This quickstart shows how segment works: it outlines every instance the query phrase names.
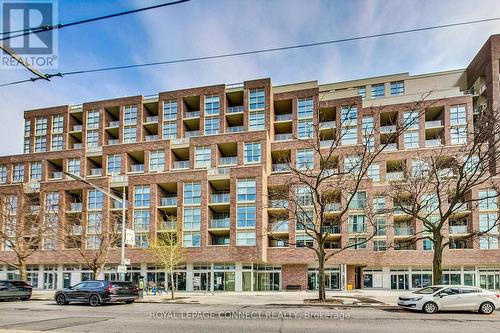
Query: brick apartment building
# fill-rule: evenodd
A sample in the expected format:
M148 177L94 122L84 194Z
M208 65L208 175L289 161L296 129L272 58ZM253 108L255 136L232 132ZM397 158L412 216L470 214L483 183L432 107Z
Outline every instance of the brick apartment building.
M500 105L500 34L490 37L466 69L411 76L405 73L321 85L314 81L273 87L270 79L251 80L237 85L218 85L164 92L154 96L137 96L25 111L24 154L0 157L0 195L11 196L21 189L38 200L35 210L45 217L52 213L61 225L71 216L83 221L73 236L86 235L84 246L92 247L91 224L98 220L107 223L113 211L121 211L118 203L85 184L67 177L62 171L78 174L97 185L120 193L124 190L130 203L127 209L127 227L135 230L135 246L126 248L126 256L130 261L127 277L135 282L141 274L148 279L162 280L166 275L156 264L148 243L155 233L171 232L170 216L183 225L183 243L187 250L186 262L176 272L175 278L178 290L214 290L237 291L282 290L291 285L299 285L304 289L317 289L317 266L313 251L274 238L266 232L280 206L266 195L286 175L278 157L285 154L293 161L304 152L293 138L302 137L308 130L313 116L321 115L326 147L331 145L337 132L343 105L355 105L357 118L350 140L338 144L361 144L361 120L371 107L381 107L380 112L371 115L379 133L377 140L383 143L385 133L394 131L393 119L403 116L404 105L415 101L428 91L433 91L427 99L436 101L420 119L418 128L407 137L401 137L387 146L377 172L371 175L373 188L384 187L392 177L399 177L393 167L394 161L405 160L409 163L416 152L452 147L463 142L462 131L450 131L453 126L471 130L476 115L486 106L496 110ZM327 263L327 289L344 289L348 283L357 288L378 288L395 289L414 288L432 281L432 251L426 241L418 241L412 249L384 248L388 241L395 243L409 235L388 228L387 232L374 238L362 248L343 251ZM451 222L448 237L455 239L444 255L444 281L500 290L500 252L498 241L480 242L460 241L460 236L477 226L481 210L465 211L454 226ZM81 263L68 261L62 244L47 235L40 249L28 259L28 278L36 288L50 289L71 285L91 277L91 272ZM116 269L119 262L119 249L114 249L103 274L105 278L116 278ZM280 229L282 236L298 243L302 233L291 222ZM349 232L343 228L333 236L332 248L349 241ZM11 266L0 266L0 278L14 278L17 273ZM0 256L5 260L16 260L8 248L0 248ZM488 188L477 188L471 195L477 195ZM369 201L371 189L365 189ZM388 222L395 217L390 214L386 218Z

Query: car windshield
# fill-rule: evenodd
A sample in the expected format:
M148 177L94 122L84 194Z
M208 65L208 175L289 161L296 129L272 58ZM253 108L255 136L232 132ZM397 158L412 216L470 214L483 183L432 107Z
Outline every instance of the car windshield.
M415 294L432 294L436 292L437 291L443 287L426 287L424 288L423 288L413 292Z

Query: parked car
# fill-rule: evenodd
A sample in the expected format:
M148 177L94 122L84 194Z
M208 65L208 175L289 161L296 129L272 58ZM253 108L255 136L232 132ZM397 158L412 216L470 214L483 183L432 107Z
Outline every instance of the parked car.
M434 313L443 310L460 310L477 311L484 314L492 314L496 308L500 308L500 294L479 288L470 286L450 285L437 285L425 287L407 295L399 296L398 305L407 309L420 310L426 313Z
M26 301L30 299L32 294L32 286L27 283L23 281L9 280L0 280L0 300L13 299L19 299L23 301Z
M131 282L114 281L100 280L89 280L67 288L57 290L54 296L56 303L60 305L65 305L71 302L76 302L87 303L91 306L97 306L104 303L123 302L127 304L133 303L139 296L139 289Z

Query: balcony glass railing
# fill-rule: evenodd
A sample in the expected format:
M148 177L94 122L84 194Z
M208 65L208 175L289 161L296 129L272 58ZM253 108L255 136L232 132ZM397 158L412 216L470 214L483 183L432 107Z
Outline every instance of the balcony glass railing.
M54 180L62 179L63 175L64 174L60 171L55 171L57 172L53 172L49 173L49 179Z
M396 125L383 125L385 126L380 126L380 133L391 133L396 131Z
M83 234L82 233L82 226L78 225L74 225L76 226L72 226L71 231L71 235L75 235L75 236Z
M386 180L389 181L395 181L402 180L404 177L404 172L399 172L400 171L396 172L387 172L386 175Z
M385 151L394 151L398 150L397 145L397 143L389 143L382 149ZM382 146L386 145L382 143L381 146Z
M338 173L338 168L331 168L327 169L324 169L323 172L323 176L327 177L330 176L338 174L339 172Z
M173 196L169 197L162 197L160 200L160 206L165 207L169 207L178 205L177 204L177 198L176 196Z
M332 234L340 234L340 226L323 226L322 229L321 228L323 234L329 233Z
M81 149L82 147L82 143L74 143L73 145L73 149Z
M146 116L145 122L148 123L153 123L158 122L158 116L148 116L147 118Z
M240 105L241 106L231 106L227 107L227 109L226 113L230 114L233 113L239 113L244 112L244 106Z
M81 132L83 128L83 126L81 125L75 125L72 127L72 131L75 132Z
M81 212L82 210L82 203L70 203L70 211L73 212Z
M94 168L89 171L91 171L90 174L92 176L102 176L102 170L103 172L102 168Z
M40 213L41 207L40 205L32 205L31 204L30 209L31 214L36 214Z
M200 135L200 131L198 130L194 130L192 131L186 131L184 134L184 136L185 138L196 137Z
M324 121L319 123L319 129L328 129L335 128L336 126L336 122L334 121Z
M269 203L269 207L272 208L288 208L288 200L279 200L275 199L277 200L270 200Z
M429 140L425 140L425 146L428 147L434 147L441 146L442 144L442 140L440 139L427 139Z
M229 203L230 201L230 194L228 193L217 193L211 195L211 203Z
M227 127L227 129L229 133L236 133L243 132L244 130L244 126L229 126L231 127Z
M291 121L293 119L293 115L291 113L289 114L285 114L275 115L275 121Z
M341 211L341 204L339 203L327 203L324 208L325 212L330 212Z
M291 169L290 168L289 164L283 163L275 163L273 164L272 165L272 171L275 172L287 172Z
M393 209L393 214L396 215L405 215L412 211L412 207L408 205L403 205L402 207L398 205L395 205Z
M321 140L320 143L320 148L330 148L335 145L335 141L333 140Z
M435 128L444 126L442 120L432 120L430 121L426 121L425 123L425 127L426 129L431 128Z
M176 222L174 221L160 221L158 225L158 229L159 231L174 230L176 229Z
M228 218L217 218L211 220L210 227L214 229L226 229L230 228L230 219Z
M449 233L452 234L464 234L468 233L468 226L466 225L462 225L458 226L449 226Z
M120 121L111 121L109 122L108 123L108 128L112 128L119 127L120 125Z
M159 139L159 136L157 135L146 135L145 137L145 141L155 141Z
M144 172L144 164L135 164L130 166L130 172Z
M186 113L185 111L185 117L183 118L198 118L200 115L200 111L187 111Z
M414 228L410 227L394 227L394 235L397 236L411 236L415 234L415 232Z
M452 177L454 174L452 169L450 168L444 168L439 170L438 169L437 173L439 177L446 178Z
M228 156L226 157L220 157L219 160L219 165L236 165L238 161L237 156Z
M274 221L270 223L269 230L272 232L288 232L289 230L289 221L287 220L277 220L279 221Z
M188 169L190 168L190 164L188 160L184 160L182 161L174 161L173 169Z
M115 145L119 144L119 139L109 139L108 141L108 145Z
M292 133L282 133L280 134L275 134L275 141L282 141L291 140L293 137Z

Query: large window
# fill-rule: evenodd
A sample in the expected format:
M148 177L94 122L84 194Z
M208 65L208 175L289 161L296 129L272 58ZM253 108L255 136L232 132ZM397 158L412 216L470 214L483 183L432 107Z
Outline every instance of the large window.
M119 154L115 154L111 155L108 155L107 160L107 171L108 175L116 175L120 174L121 170L121 155Z
M362 233L366 232L366 228L365 215L359 214L355 214L357 215L349 215L348 226L348 232L351 233Z
M63 135L61 134L53 134L51 137L51 150L54 151L59 151L63 149Z
M36 123L35 131L35 135L38 136L46 135L47 133L47 119L46 117L42 117L40 118L36 118L35 125Z
M417 130L409 130L404 132L404 148L418 148L419 146L419 131Z
M451 144L463 144L467 143L467 127L465 126L453 126L450 128Z
M380 182L380 164L373 164L369 166L367 170L367 176L374 182Z
M134 206L137 207L149 207L150 205L150 187L148 186L135 186L134 191Z
M169 122L164 122L163 127L163 138L166 139L175 139L177 136L177 123L174 121L167 121Z
M42 178L42 162L33 162L31 163L30 174L30 180L33 181L40 181Z
M195 167L198 168L211 167L211 147L209 146L204 146L200 147L196 147L195 150Z
M59 210L59 193L57 192L47 192L46 195L45 209L47 213L57 213Z
M101 191L97 190L89 190L88 195L88 209L91 210L102 210L103 204L103 195Z
M124 111L124 125L133 125L137 124L137 107L135 106L125 106Z
M200 232L192 232L186 231L184 232L183 233L183 247L200 247L201 239Z
M265 108L265 91L262 87L258 89L251 89L249 92L250 100L249 105L249 109L252 110L256 110Z
M52 134L59 134L63 133L63 131L64 119L62 115L54 115L52 118Z
M357 144L357 108L354 106L343 106L341 109L341 143L344 145Z
M184 209L183 222L183 229L186 231L198 230L199 231L201 227L201 209L198 207L185 207Z
M193 183L185 183L184 186L184 204L191 205L199 205L201 202L201 183L197 182Z
M47 151L47 141L46 136L37 136L35 139L35 152L43 152Z
M254 178L248 178L244 179L238 179L237 182L237 202L255 202L256 200L256 179Z
M314 151L311 149L299 149L298 151L297 149L296 164L296 168L302 170L309 170L313 169L314 163Z
M0 168L0 183L2 183L2 184L7 182L7 166L3 165L1 165Z
M237 231L237 237L236 242L237 246L252 246L256 244L256 240L255 231Z
M478 195L479 199L479 209L480 211L489 210L497 210L498 208L498 195L496 191L492 189L486 189L488 190L483 190L479 191Z
M205 125L204 127L205 135L211 135L218 134L219 132L219 117L217 116L213 116L211 117L206 117L205 120Z
M313 120L311 119L299 119L297 123L297 135L299 139L309 139L313 137Z
M245 143L244 158L245 156L245 164L258 163L261 161L261 143L259 142L247 142L249 143Z
M89 111L87 114L87 130L90 129L95 129L99 128L99 118L100 116L99 111Z
M399 96L404 95L404 81L394 81L390 83L390 95L393 96Z
M371 87L371 92L372 98L377 98L384 97L385 95L385 84L383 83L379 83L381 84L372 84Z
M13 168L13 182L24 182L24 165L22 164L15 164Z
M87 130L86 137L86 146L89 147L98 147L99 145L99 131L97 130Z
M265 115L263 111L253 111L255 112L250 112L249 117L249 130L252 131L262 130L265 129Z
M373 116L366 116L362 118L362 143L368 147L373 148L375 144L374 125L374 120Z
M299 119L308 118L312 118L313 116L313 98L299 98L298 101L298 110L297 115Z
M149 210L146 210L142 209L140 210L134 210L134 231L137 232L148 232L150 227L150 214Z
M205 114L210 115L214 115L219 114L220 106L220 97L217 95L208 95L206 96L205 97Z
M72 159L68 159L67 169L68 173L76 175L80 175L80 159L78 158L70 158Z
M256 222L256 206L254 205L238 205L237 210L237 227L240 228L255 228Z
M162 150L157 150L155 151L151 151L149 154L149 171L152 172L156 171L157 172L163 172L165 168L165 152Z
M124 143L134 143L136 142L137 134L137 127L135 126L125 126L124 129Z
M463 125L467 124L466 113L466 105L455 105L450 107L450 124L451 126L458 125Z
M163 106L163 120L176 120L177 118L177 101L175 100L167 100L169 101L164 101Z
M358 95L361 96L362 99L365 99L366 97L366 86L360 86L356 88L358 89Z
M87 232L90 234L97 234L101 232L102 228L102 213L98 212L89 212L87 218Z

